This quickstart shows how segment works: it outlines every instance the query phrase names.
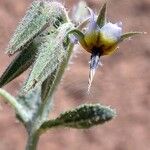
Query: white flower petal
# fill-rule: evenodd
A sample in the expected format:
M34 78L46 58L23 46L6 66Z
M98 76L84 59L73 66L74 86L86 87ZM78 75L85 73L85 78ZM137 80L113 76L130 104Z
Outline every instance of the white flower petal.
M90 13L89 26L87 30L87 33L93 32L95 29L96 31L97 25L95 18L95 15L93 11L93 10L88 7L88 9Z
M116 40L117 42L118 38L119 40L122 34L122 23L121 22L115 23L117 24L114 24L110 22L106 24L100 29L100 31L105 37L109 39Z
M119 22L116 23L117 26L122 28L122 22L121 21Z

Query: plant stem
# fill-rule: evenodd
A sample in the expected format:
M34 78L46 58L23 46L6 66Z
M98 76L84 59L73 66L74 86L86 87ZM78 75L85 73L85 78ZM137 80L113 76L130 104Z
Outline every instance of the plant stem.
M39 137L40 135L38 131L29 135L27 143L26 150L36 150L37 149L37 145L39 140Z
M28 119L26 112L25 112L23 107L20 103L19 105L19 101L18 103L17 100L11 95L6 91L2 89L0 89L0 96L4 97L6 102L7 102L14 108L16 112L21 118L25 123L26 121L27 123Z

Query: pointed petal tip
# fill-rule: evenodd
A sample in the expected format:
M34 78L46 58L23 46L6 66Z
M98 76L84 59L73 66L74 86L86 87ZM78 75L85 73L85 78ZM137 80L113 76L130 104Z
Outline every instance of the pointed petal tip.
M97 19L97 23L100 28L104 26L106 22L106 13L107 7L107 3L106 1L102 7L101 6L100 12Z
M106 13L107 6L107 2L106 0L101 9L101 13L107 14Z
M147 34L147 32L128 32L124 34L123 34L120 39L119 42L121 42L125 40L126 39L131 39L131 37L141 34Z
M107 0L105 0L104 3L101 8L101 12L102 10L106 11L107 7L107 2L108 4Z
M102 8L105 8L106 10L107 5L107 1L105 1Z
M87 7L88 10L90 14L89 21L89 26L87 30L87 33L93 32L95 29L96 31L97 25L94 12L91 8Z
M92 17L93 19L95 15L93 10L89 7L87 7L88 10L90 14L91 19Z

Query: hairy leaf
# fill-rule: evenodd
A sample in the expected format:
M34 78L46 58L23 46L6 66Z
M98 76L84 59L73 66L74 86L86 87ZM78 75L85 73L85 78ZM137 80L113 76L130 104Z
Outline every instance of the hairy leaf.
M36 43L32 43L32 44L21 52L16 57L6 69L0 78L0 87L4 86L5 85L17 77L26 70L32 65L36 57L37 51L35 44Z
M109 107L100 105L101 104L84 104L74 109L61 114L59 117L54 120L51 120L44 123L43 124L41 127L41 130L46 130L49 128L60 126L67 127L75 128L80 129L90 128L91 127L100 124L102 124L112 119L116 116L116 114L115 110L114 110Z
M7 53L10 55L14 54L15 52L19 50L23 50L28 45L32 42L35 37L36 37L48 27L53 26L55 26L59 24L58 22L61 21L66 22L67 20L68 19L66 14L62 5L56 2L40 1L34 1L31 6L27 12L25 16L20 23L15 32L9 43L9 45L7 49Z
M52 34L48 35L45 38L44 36L45 41L39 48L38 46L39 55L38 55L32 70L27 81L24 86L22 91L23 93L27 93L30 90L36 86L41 85L42 85L43 81L50 75L51 75L54 70L62 63L64 56L65 58L67 53L63 44L65 36L66 38L66 33L73 28L73 25L70 23L66 23L62 25L61 26L57 31Z

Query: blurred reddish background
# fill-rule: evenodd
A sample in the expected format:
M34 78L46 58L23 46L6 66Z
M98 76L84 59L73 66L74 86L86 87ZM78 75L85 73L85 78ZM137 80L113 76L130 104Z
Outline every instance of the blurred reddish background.
M42 136L37 150L85 150L89 149L94 150L149 150L150 146L150 63L150 36L148 34L135 37L132 41L127 41L120 45L120 48L118 52L112 56L102 58L103 67L98 70L91 90L91 95L86 94L87 87L89 54L83 51L79 54L77 58L73 58L74 64L70 66L70 70L65 73L63 84L59 86L58 91L55 97L54 111L52 117L67 109L72 108L82 103L89 102L98 102L107 105L111 105L112 107L117 109L118 115L114 120L101 126L98 126L88 130L62 129L53 129ZM143 31L150 32L150 0L144 0L139 1L135 0L111 0L108 4L108 18L114 22L122 20L124 31ZM32 0L0 0L0 75L12 59L5 55L5 49L10 38L19 20L23 17L26 10ZM0 99L1 108L0 111L0 150L22 150L25 146L27 136L25 130L21 124L16 120L14 111ZM16 95L18 90L25 78L25 76L21 76L4 88L14 95ZM102 0L87 0L88 5L95 10L99 9L104 1ZM65 3L70 11L72 6L77 4L78 1L68 0Z

